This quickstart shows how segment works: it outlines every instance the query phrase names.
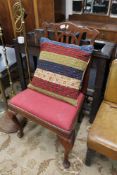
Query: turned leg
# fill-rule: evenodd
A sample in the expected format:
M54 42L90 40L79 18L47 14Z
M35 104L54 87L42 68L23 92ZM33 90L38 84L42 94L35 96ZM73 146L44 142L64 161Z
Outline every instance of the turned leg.
M88 148L87 151L86 155L85 164L88 166L92 165L91 164L92 159L95 153L95 151L91 149Z
M74 131L71 136L70 138L65 138L61 136L59 136L59 139L61 143L65 150L64 153L64 159L63 164L64 168L69 168L70 167L70 163L68 159L69 154L73 147L75 138L75 131Z
M20 139L23 135L23 128L21 124L18 120L15 113L11 111L8 110L5 115L6 115L7 118L9 118L9 120L13 121L14 124L16 128L17 131L17 135Z

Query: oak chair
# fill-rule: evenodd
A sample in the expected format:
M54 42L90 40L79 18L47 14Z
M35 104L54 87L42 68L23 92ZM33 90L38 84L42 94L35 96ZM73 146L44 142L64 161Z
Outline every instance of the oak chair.
M19 114L51 130L55 133L56 133L59 139L65 150L64 155L64 159L63 164L65 168L69 168L70 164L69 160L68 159L69 152L70 152L74 144L75 138L75 126L83 104L85 97L85 93L87 88L88 80L88 74L91 61L91 58L88 65L83 78L82 85L81 89L77 98L77 105L75 106L65 102L36 91L32 89L28 88L24 90L15 96L10 100L8 105L9 109L7 114L17 125L19 127L18 136L21 137L23 136L23 129L21 125L19 123L17 119L16 115ZM94 44L95 39L99 33L97 30L93 29L89 29L86 27L78 26L69 22L65 22L63 23L50 23L52 24L44 23L44 25L43 25L45 37L49 38L49 32L53 30L54 36L53 40L62 43L71 43L75 45L80 45L85 43L86 44L82 38L84 32L87 39L88 37L88 41L90 45Z
M87 144L88 147L87 152L86 159L85 161L86 165L90 166L95 152L97 152L114 160L117 160L117 117L117 59L113 60L110 70L106 87L104 98L96 115L96 117L89 131L88 135Z

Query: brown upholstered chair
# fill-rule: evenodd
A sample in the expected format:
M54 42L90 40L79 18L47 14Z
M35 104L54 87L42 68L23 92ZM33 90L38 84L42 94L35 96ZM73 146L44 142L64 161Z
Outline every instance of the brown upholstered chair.
M86 165L90 165L92 157L95 151L110 158L114 160L117 160L117 60L114 60L112 63L110 70L108 79L106 87L105 95L100 107L98 111L95 119L94 122L91 127L88 134L87 144L88 148L87 152L86 161L85 160Z
M74 144L75 136L75 125L78 118L78 115L82 107L83 101L84 103L85 94L87 87L88 73L88 69L86 69L85 74L83 77L82 86L82 87L77 98L77 102L76 106L74 106L70 104L65 102L49 96L42 93L38 92L39 88L35 91L34 89L28 88L18 94L9 101L9 107L8 116L14 120L19 126L19 129L18 136L21 137L23 136L23 130L21 126L19 124L17 120L16 115L18 113L25 117L30 119L35 122L51 130L56 133L61 143L65 149L64 157L64 161L63 164L65 168L69 168L70 164L68 160L68 155L72 148ZM55 35L54 40L61 42L70 43L74 44L79 45L82 38L83 33L87 33L88 39L90 36L90 44L93 45L95 39L99 32L97 30L93 29L89 29L85 27L78 27L78 26L68 22L64 23L56 24L49 24L45 23L44 27L45 31L45 36L48 37L48 31L52 30L53 31ZM33 83L37 83L37 82L34 78L32 81ZM65 73L66 74L70 71L66 69ZM48 82L48 88L50 88L50 84ZM64 89L60 89L60 92L64 91ZM55 46L52 51L56 50ZM91 59L90 60L88 66L89 68ZM76 34L77 32L78 36L76 37L75 33ZM44 43L42 47L40 48L45 47ZM37 65L39 66L43 66L42 64ZM56 63L52 63L53 66ZM44 61L42 59L41 63ZM67 51L65 51L66 53L67 55ZM52 69L53 71L53 67L51 67ZM54 70L55 72L58 70ZM49 69L49 67L46 68ZM43 89L40 90L43 91ZM86 59L85 57L84 60ZM40 59L39 62L40 64Z

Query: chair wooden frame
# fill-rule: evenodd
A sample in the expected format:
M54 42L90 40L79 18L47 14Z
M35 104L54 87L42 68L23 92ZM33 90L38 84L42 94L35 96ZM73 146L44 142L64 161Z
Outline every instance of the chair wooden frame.
M69 159L68 161L68 156L74 144L75 138L75 125L77 121L78 117L77 118L76 116L76 121L75 121L71 130L69 131L64 130L51 124L44 121L31 114L26 111L22 110L15 106L9 103L8 106L8 111L6 115L12 119L17 125L19 128L18 132L18 136L21 137L23 136L23 127L20 125L16 116L19 113L26 118L27 118L49 129L56 133L59 139L65 150L64 155L64 159L63 164L65 168L69 168L70 164ZM68 42L71 41L72 44L76 44L79 45L83 34L85 32L91 37L90 44L94 45L94 41L97 36L100 33L95 29L89 29L86 27L79 27L76 25L69 22L66 22L62 23L55 23L47 24L49 23L44 23L43 26L45 32L45 36L49 38L48 31L51 30L54 32L54 40L62 42L70 43ZM88 80L89 69L91 61L90 62L88 65L88 68L85 73L82 86L81 92L82 92L85 94L87 88ZM77 38L75 34L78 33L79 33L79 37ZM78 115L80 111L78 111L77 116L78 116ZM65 42L64 40L65 38ZM69 39L70 37L70 40Z

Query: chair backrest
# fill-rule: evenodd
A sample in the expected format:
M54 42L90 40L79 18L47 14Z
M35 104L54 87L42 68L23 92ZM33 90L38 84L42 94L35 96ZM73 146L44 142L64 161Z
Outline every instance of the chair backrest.
M96 38L99 33L99 31L97 31L97 30L93 28L89 28L84 26L79 26L75 24L70 22L54 23L49 23L45 22L44 21L43 26L45 33L45 35L48 39L49 35L49 32L47 31L53 31L54 33L54 37L53 39L60 42L70 43L74 44L81 45L81 42L83 46L85 44L89 44L93 45ZM87 42L82 42L85 38L85 41L89 41Z
M52 39L56 41L67 43L79 45L94 45L95 40L98 35L99 35L99 31L94 28L89 28L85 26L77 25L73 23L68 21L69 22L55 23L49 23L45 22L43 23L44 35L45 37L49 38L49 33L52 32L53 32L53 37ZM81 91L85 94L87 89L89 77L89 73L91 62L91 58L90 61L88 65L88 67L85 72L82 83L82 87Z
M112 65L111 65L109 74L107 83L106 88L104 99L111 102L116 103L117 103L117 59L115 60L113 60Z

